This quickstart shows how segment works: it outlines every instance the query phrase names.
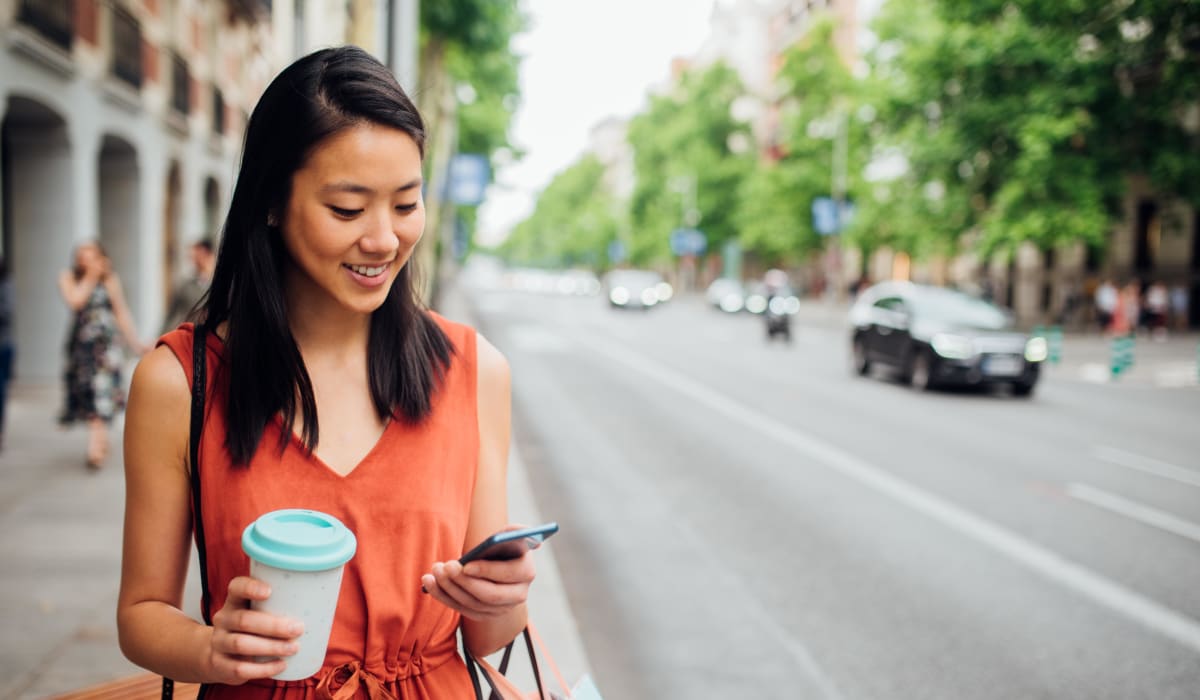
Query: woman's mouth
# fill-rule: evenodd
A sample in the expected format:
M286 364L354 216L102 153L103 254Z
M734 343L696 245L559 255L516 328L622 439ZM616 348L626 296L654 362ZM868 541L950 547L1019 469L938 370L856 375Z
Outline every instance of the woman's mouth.
M361 287L368 288L376 288L388 283L391 276L387 274L391 266L391 262L380 265L361 265L344 263L342 267L347 270L352 280Z
M373 278L383 274L388 268L387 264L376 266L357 265L349 264L344 264L343 266L355 273L364 277Z

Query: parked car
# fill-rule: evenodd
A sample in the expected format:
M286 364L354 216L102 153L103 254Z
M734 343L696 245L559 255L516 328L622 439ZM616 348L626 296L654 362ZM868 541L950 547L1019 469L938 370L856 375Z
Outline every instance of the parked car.
M707 303L716 308L728 313L736 313L742 310L745 304L745 290L741 282L735 279L722 277L714 280L707 288L705 294Z
M608 272L604 278L604 291L610 305L616 308L637 308L645 310L667 301L673 296L673 290L660 273L650 270L621 269Z
M856 372L863 376L876 364L890 366L920 391L939 386L1009 384L1017 396L1031 395L1038 380L1040 365L1048 355L1046 340L1017 330L1011 312L988 301L952 289L906 282L881 282L862 292L850 310L852 361Z

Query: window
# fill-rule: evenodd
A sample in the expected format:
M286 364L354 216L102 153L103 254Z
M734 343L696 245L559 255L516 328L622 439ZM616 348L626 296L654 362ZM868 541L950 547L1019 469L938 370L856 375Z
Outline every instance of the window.
M222 94L219 88L213 85L212 92L212 113L211 124L213 134L220 136L225 133L225 105Z
M140 26L134 17L122 9L113 7L111 32L112 36L112 75L135 88L140 88L143 80L143 73L141 49L142 40Z
M174 111L186 118L190 113L190 78L186 61L177 53L172 50L171 55L171 73L172 77L171 90L171 106Z
M30 27L52 43L64 49L70 50L73 36L72 24L74 3L70 0L21 0L18 12L18 21Z

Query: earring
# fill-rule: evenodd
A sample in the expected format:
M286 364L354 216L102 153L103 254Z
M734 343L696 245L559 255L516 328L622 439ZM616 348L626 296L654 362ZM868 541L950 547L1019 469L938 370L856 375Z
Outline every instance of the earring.
M279 225L278 215L274 212L269 212L267 219L267 226L271 228L277 228Z

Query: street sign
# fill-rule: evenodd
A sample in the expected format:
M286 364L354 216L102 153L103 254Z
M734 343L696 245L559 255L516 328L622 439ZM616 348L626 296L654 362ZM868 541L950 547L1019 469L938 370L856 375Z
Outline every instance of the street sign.
M700 230L692 228L679 228L670 233L670 248L672 253L677 256L700 255L705 252L707 245L706 237Z
M456 205L473 206L480 204L483 200L490 173L489 161L486 156L477 154L458 154L453 157L449 166L447 187L449 200Z
M854 214L854 205L847 201L841 200L840 204L830 197L816 197L812 204L813 228L821 235L831 235L839 233L850 223Z

